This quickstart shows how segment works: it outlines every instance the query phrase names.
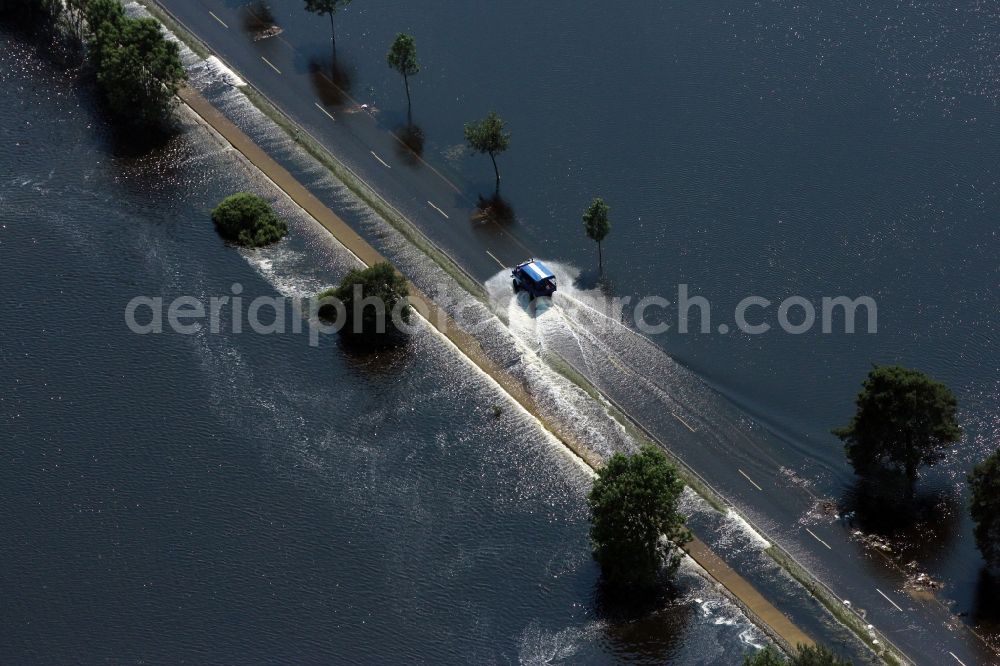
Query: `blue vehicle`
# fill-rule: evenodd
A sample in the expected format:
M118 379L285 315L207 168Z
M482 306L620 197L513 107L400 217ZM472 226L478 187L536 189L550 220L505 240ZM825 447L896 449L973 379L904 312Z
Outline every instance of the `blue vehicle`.
M556 290L556 279L554 273L540 261L534 259L530 259L515 266L511 272L513 288L515 293L522 290L528 293L532 300L539 297L551 297Z

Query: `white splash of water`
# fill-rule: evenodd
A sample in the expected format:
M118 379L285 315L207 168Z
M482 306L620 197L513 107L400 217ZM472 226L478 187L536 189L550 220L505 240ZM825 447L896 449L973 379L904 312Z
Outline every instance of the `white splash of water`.
M235 87L242 87L247 85L247 83L226 66L220 59L213 55L208 57L205 61L206 68L209 73L213 74L223 81Z

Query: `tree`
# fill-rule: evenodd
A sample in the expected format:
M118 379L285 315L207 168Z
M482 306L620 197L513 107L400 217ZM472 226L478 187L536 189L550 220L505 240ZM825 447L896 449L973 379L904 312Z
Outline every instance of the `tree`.
M117 0L82 0L81 10L84 16L86 26L83 32L83 38L87 45L88 55L95 70L100 72L102 68L102 55L105 51L116 47L121 38L122 26L129 20L124 11L122 4Z
M250 193L242 192L226 197L212 212L212 218L220 234L225 238L246 247L257 247L275 243L287 234L287 224L279 218L268 203L260 197Z
M833 430L833 434L844 441L847 454L852 464L859 473L881 466L901 468L911 483L916 480L919 466L936 464L949 444L959 441L961 434L956 418L957 404L955 397L947 386L931 379L921 372L899 366L875 366L868 375L856 400L857 411L848 426Z
M406 300L409 294L407 281L388 262L379 262L368 268L350 270L338 287L324 291L319 295L319 299L332 298L343 304L346 318L340 332L368 343L385 343L394 341L400 332L393 318L397 313L401 322L409 323L410 307Z
M971 515L975 524L975 536L977 544L985 560L993 567L1000 566L1000 448L974 468L968 479L972 494Z
M762 649L752 654L744 655L743 666L785 666L788 662L776 648L769 644Z
M496 189L499 190L500 178L495 156L508 148L510 141L510 134L504 131L504 121L494 112L490 112L482 121L465 124L464 132L465 137L470 147L476 152L489 154L494 166L496 177Z
M406 90L408 105L408 119L411 114L411 104L410 91L407 77L415 75L419 72L420 68L417 56L414 37L404 33L398 33L387 54L387 62L390 67L400 73L403 77Z
M175 94L187 75L181 63L177 44L164 38L158 22L153 18L135 19L127 18L116 27L107 21L97 30L98 38L99 65L97 80L113 113L142 126L154 125L166 121L172 109Z
M89 0L65 0L62 23L65 27L65 32L72 40L74 46L81 47L84 43L87 36L87 29L86 16Z
M589 238L597 243L599 252L599 267L603 266L601 243L611 230L611 224L609 220L609 208L602 198L596 197L592 202L584 213L583 218L586 233Z
M752 655L745 655L744 660L744 666L851 666L851 662L840 658L827 648L821 645L809 646L799 645L794 653L787 661L773 646L769 645Z
M670 574L680 562L678 547L691 538L685 526L685 518L676 509L684 485L662 451L648 444L635 455L614 454L600 471L588 498L591 515L591 535L594 557L600 564L606 580L612 584L650 588L653 584L665 563ZM662 535L669 541L663 542Z
M320 16L325 15L329 16L331 31L331 41L334 57L336 52L335 29L334 16L339 8L344 8L352 1L350 0L305 0L305 7L307 11L314 13Z

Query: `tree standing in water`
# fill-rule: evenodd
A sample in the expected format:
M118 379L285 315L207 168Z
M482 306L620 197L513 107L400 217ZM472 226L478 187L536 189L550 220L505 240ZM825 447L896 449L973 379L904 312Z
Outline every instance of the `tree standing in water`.
M596 197L592 202L584 213L583 218L586 233L589 238L597 243L599 254L599 267L603 268L603 261L601 243L611 230L611 224L609 218L609 207L602 198Z
M338 9L343 8L350 4L351 0L305 0L305 7L307 11L314 13L320 16L325 15L329 16L331 31L331 40L333 55L336 56L336 44L334 16Z
M489 154L494 166L496 178L496 190L499 191L500 178L496 160L496 155L503 152L509 147L510 139L510 133L504 131L505 125L503 120L494 112L490 112L482 121L465 124L464 134L469 146L476 152Z
M663 566L672 574L680 562L679 546L691 539L690 534L685 527L685 517L676 510L684 485L662 450L647 444L635 455L613 454L600 471L587 500L591 513L591 536L594 557L600 565L606 580L613 585L647 590L653 587Z
M408 108L408 122L412 122L411 113L411 101L408 77L415 75L420 71L420 66L418 61L414 38L410 35L403 33L398 33L387 55L387 62L390 67L400 73L403 77L407 96Z
M957 422L957 401L949 388L918 371L898 366L875 366L868 375L856 400L857 411L849 424L831 432L845 442L847 454L856 471L862 473L877 467L894 467L904 471L911 487L917 478L919 467L934 464L942 457L947 447L961 439L961 430Z

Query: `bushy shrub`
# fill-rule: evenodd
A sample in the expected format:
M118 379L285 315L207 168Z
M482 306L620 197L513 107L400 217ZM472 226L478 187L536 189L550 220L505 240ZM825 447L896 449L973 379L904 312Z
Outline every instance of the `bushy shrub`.
M245 247L260 247L276 242L287 234L287 224L279 218L267 202L254 194L244 192L232 195L224 199L212 212L212 218L220 234L225 238Z

